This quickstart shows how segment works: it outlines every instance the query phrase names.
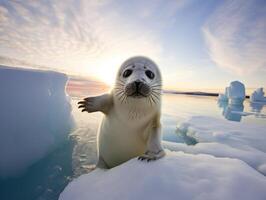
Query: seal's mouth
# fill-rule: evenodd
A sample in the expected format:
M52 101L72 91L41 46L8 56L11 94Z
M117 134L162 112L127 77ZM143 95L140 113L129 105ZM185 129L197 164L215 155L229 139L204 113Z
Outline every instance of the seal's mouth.
M139 92L136 92L131 95L128 95L128 96L136 98L148 97L147 96Z
M150 95L151 91L150 86L143 82L139 81L134 81L134 82L127 84L125 88L125 93L128 97L139 98L148 97Z

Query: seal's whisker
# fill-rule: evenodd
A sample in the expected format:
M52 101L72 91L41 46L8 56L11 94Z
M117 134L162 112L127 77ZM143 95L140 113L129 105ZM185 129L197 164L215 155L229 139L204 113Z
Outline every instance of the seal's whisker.
M149 98L150 104L152 107L152 102L150 97Z
M123 81L119 80L115 83L117 84L121 84L124 85L126 83Z
M115 87L113 88L115 89L123 89L123 87L117 86Z
M151 96L150 95L151 99L154 103L155 105L156 103L156 102L152 95Z
M155 94L159 96L163 93L156 91L152 90L151 93L153 94Z
M161 87L163 85L159 84L161 85L151 85L152 88L157 87Z
M123 87L125 86L121 84L117 84L116 87L124 88Z
M126 96L127 95L123 95L122 102L123 103L124 103Z
M123 89L119 88L121 89L116 89L115 92L124 92L124 89Z
M118 96L119 100L121 100L123 96L123 94L119 94Z
M160 96L162 93L157 91L152 91L152 93Z
M119 90L114 93L119 94L124 93L124 91L120 90Z
M163 94L160 92L153 91L150 93L157 95L157 96L161 96Z
M123 93L116 93L117 96L123 96Z
M156 99L160 100L160 97L155 94L151 94L151 96L155 97Z
M146 97L148 104L149 102L151 107L152 105L150 98L151 97L147 97L147 99Z

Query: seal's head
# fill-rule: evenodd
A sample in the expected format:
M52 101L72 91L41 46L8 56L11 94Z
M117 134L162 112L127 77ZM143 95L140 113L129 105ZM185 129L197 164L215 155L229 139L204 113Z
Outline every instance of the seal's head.
M157 66L151 59L140 56L136 56L138 57L133 57L125 61L121 66L117 75L115 88L115 92L119 98L122 103L128 99L140 99L147 98L151 104L154 103L160 99L161 87L161 75L159 70Z

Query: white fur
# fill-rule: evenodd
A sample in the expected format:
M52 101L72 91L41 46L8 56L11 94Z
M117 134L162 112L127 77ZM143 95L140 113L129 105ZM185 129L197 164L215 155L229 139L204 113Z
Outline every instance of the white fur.
M143 57L135 57L128 60L122 64L118 72L115 86L110 94L97 97L89 97L83 102L87 112L101 111L105 113L105 115L100 126L98 134L98 154L99 158L98 167L111 168L116 166L134 157L139 156L141 160L155 160L163 156L164 152L161 146L160 123L161 98L160 94L161 90L161 77L159 69L154 62L147 58ZM123 91L125 85L135 80L140 80L144 82L154 89L154 94L156 91L156 96L154 95L148 97L136 98L126 96ZM127 78L122 77L123 72L128 68L132 68L133 72L131 76ZM146 70L150 70L155 74L155 78L153 80L149 79L145 73Z

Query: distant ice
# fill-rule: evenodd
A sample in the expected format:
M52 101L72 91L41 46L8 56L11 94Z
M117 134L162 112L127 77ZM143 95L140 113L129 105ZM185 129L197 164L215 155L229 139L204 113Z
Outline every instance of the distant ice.
M245 99L246 95L245 94L245 88L244 84L238 81L234 81L230 83L230 86L228 92L228 96L231 104L242 104Z
M16 69L0 66L0 89L1 93L0 104L0 128L1 132L0 137L0 178L16 175L24 171L32 164L43 157L57 147L60 142L63 142L73 125L73 120L71 114L71 106L69 102L69 98L65 92L65 85L68 79L65 74L49 71L43 71Z
M170 200L175 199L190 200L194 199L201 200L234 200L238 199L245 200L265 200L266 194L266 180L264 176L254 170L242 161L236 159L222 158L216 158L212 156L202 154L196 155L188 154L181 152L169 152L168 150L166 157L156 161L147 163L133 159L125 163L110 170L102 170L98 169L88 174L81 176L70 183L60 195L59 200L85 200L89 199L100 200L115 200L119 199L134 200L144 200L148 199L159 200Z
M237 122L241 121L242 116L246 116L243 112L244 108L243 104L228 104L223 111L223 116L227 119L231 121L239 121Z
M220 93L218 97L218 100L221 101L228 102L228 97L224 94Z
M263 88L259 88L257 89L251 94L250 98L251 102L265 102L266 104L266 97L264 97L264 93Z
M244 84L238 81L234 81L230 83L230 86L225 88L225 93L223 94L219 94L218 100L221 101L228 102L228 100L230 104L236 104L234 105L242 104L246 97L245 91L245 87Z
M225 90L224 94L222 93L219 94L218 99L220 101L224 102L228 102L228 95L229 87L226 87Z

